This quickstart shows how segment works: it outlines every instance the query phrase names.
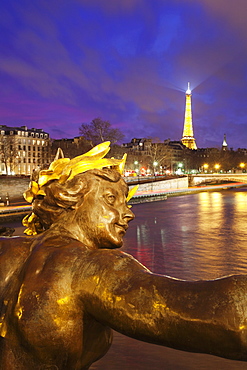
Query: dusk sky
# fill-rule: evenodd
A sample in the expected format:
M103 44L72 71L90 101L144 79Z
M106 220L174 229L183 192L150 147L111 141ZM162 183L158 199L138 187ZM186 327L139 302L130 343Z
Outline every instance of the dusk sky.
M180 140L182 136L187 82L191 83L194 135L198 147L221 147L225 133L228 145L234 149L247 147L247 0L55 0L2 0L0 7L0 78L1 82L0 97L0 124L11 126L25 125L29 128L41 128L55 138L71 138L79 135L79 126L97 117L107 120L125 134L124 143L134 138L147 137L176 140Z

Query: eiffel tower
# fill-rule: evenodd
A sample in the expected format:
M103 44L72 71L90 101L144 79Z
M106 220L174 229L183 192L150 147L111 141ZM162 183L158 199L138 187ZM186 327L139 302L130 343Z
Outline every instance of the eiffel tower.
M188 88L186 92L186 101L185 112L184 125L182 138L181 140L184 145L190 149L197 149L197 148L193 132L192 117L191 98L192 94L190 88L190 83L188 83Z

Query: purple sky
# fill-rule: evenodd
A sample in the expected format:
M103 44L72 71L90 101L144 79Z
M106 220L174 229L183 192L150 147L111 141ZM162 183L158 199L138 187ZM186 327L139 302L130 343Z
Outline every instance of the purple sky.
M71 138L79 135L79 126L99 116L125 133L124 143L135 137L157 137L163 139L181 140L187 83L191 83L194 133L198 147L220 147L225 132L229 148L247 147L247 0L56 0L2 0L0 8L0 124L41 128L50 133L52 138Z

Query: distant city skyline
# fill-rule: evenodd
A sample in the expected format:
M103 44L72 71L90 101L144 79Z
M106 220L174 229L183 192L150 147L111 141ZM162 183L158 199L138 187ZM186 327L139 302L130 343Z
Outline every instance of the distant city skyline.
M119 0L95 0L36 2L29 0L4 0L1 5L0 20L0 76L1 80L0 101L0 124L10 126L25 126L45 129L53 139L78 137L80 125L98 117L107 120L125 134L124 143L135 137L145 137L176 140L181 140L183 128L185 103L185 92L189 80L192 92L192 108L194 135L198 147L221 147L225 133L228 147L234 149L247 147L247 44L246 1L204 0Z

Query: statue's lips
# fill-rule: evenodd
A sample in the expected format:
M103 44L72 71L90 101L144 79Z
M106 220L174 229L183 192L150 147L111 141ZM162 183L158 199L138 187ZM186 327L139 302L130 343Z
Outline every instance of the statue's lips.
M128 224L115 224L116 227L120 229L121 232L126 233L126 232L128 228Z

